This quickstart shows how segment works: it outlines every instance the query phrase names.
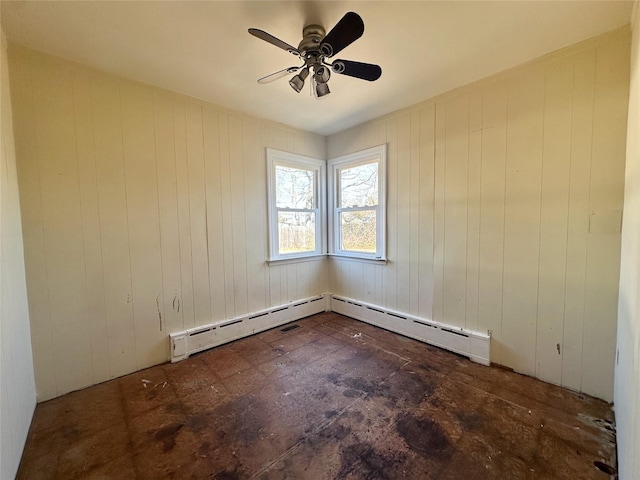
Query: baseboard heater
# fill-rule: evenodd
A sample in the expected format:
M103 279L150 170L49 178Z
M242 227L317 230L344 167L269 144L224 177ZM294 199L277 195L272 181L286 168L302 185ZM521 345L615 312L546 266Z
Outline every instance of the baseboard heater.
M478 363L490 366L490 335L443 324L341 296L327 293L276 307L170 334L171 361L176 362L187 358L193 354L321 312L332 311L465 356Z
M330 295L330 310L403 335L465 356L475 362L485 365L490 365L490 336L485 334L447 325L384 308L337 295Z
M328 304L329 294L325 294L300 300L295 302L244 315L170 334L170 340L171 362L176 362L187 358L192 354L257 333L318 313L328 311Z

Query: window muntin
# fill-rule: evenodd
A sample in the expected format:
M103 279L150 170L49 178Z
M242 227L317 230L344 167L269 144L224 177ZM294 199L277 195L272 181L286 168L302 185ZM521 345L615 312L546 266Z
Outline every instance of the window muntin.
M329 203L330 229L331 236L330 253L336 255L383 260L385 259L385 232L386 228L385 187L386 146L384 145L334 159L329 161L330 179L329 188L330 192Z
M269 238L270 260L280 260L324 254L326 251L324 239L326 235L325 220L326 216L324 208L325 200L326 169L324 161L267 148L267 159L269 171Z

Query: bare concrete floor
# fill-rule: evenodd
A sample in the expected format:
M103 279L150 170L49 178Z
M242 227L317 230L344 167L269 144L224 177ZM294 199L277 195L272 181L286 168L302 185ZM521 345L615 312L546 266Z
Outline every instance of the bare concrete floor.
M498 368L480 366L453 354L330 312L292 323L299 327L282 332L282 327L202 353L176 364L164 364L37 405L18 479L364 479L610 479L615 460L615 437L611 407L607 403Z

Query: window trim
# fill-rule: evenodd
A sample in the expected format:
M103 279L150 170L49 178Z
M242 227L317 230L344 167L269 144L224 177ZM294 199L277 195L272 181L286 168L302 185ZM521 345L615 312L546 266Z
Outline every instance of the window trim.
M275 262L282 263L298 259L307 260L311 257L324 256L327 250L326 241L327 236L326 221L326 161L293 153L267 148L266 150L268 178L267 192L268 196L268 227L269 251L268 263ZM280 254L279 249L278 213L281 209L277 207L275 186L276 182L275 174L277 165L296 169L311 170L316 171L315 180L315 207L311 209L305 209L301 211L312 211L316 213L315 250L311 251Z
M327 211L329 230L329 250L328 254L332 256L372 260L386 263L386 155L387 151L386 144L381 145L331 159L327 162L328 172L328 213ZM378 160L378 204L376 208L376 252L372 254L342 250L339 244L340 233L339 216L337 202L337 187L339 183L338 171L346 167L353 167L371 162L373 160Z

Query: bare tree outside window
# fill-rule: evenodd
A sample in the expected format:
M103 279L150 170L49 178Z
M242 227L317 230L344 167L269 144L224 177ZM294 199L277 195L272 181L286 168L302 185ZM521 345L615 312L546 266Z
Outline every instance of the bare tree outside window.
M341 235L340 242L342 250L369 253L376 253L376 208L378 204L378 162L373 162L339 170L339 202L339 220Z
M305 170L278 165L276 167L276 205L278 208L301 209L309 209L314 208L314 194L315 172L312 170Z
M276 188L276 207L278 211L278 248L280 254L315 251L316 247L315 242L316 224L316 213L308 211L315 208L315 171L278 165L275 172Z
M374 206L378 204L378 163L374 162L349 168L340 169L339 183L340 199L340 208L353 208L369 206Z

